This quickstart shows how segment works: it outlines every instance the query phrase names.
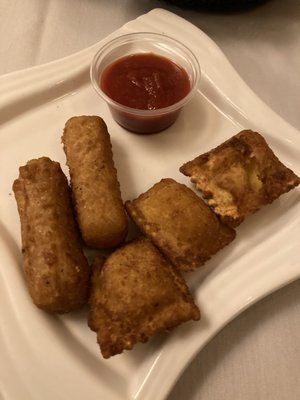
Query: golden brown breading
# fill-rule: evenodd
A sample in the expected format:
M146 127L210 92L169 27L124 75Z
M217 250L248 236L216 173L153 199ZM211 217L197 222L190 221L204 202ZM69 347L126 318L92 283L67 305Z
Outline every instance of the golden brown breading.
M222 221L231 226L238 226L248 214L255 212L263 206L270 203L299 184L300 180L291 170L281 163L270 148L265 140L259 133L248 130L244 130L212 150L181 166L180 171L184 174L191 177L191 180L202 193L204 198L208 199L208 204L213 207L215 212L220 215Z
M96 116L82 116L70 118L66 123L62 139L70 172L73 197L78 222L83 239L88 246L101 249L114 247L119 245L124 241L127 234L127 219L121 196L119 184L117 177L117 172L114 166L110 136L103 120Z
M103 357L108 358L114 355L130 349L138 342L145 342L156 333L163 330L169 330L188 320L199 320L200 313L192 298L188 288L179 272L171 266L149 240L139 239L120 248L110 255L103 264L103 259L95 260L93 275L90 301L89 324L90 328L97 333L97 338Z
M214 254L226 245L230 243L235 237L235 231L222 224L211 210L200 197L196 195L193 191L184 185L177 182L172 179L163 179L136 199L125 203L128 212L134 221L142 231L161 251L171 262L181 270L186 271L193 270L204 263Z
M45 311L61 313L70 311L79 307L86 301L89 277L89 268L81 248L79 235L72 212L69 186L59 164L46 157L29 161L26 166L20 167L19 172L19 178L14 181L13 188L20 216L24 273L31 297L36 305Z

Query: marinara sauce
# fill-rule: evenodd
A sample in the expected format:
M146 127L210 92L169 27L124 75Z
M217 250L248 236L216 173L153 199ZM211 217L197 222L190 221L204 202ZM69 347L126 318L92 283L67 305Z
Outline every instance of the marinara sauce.
M190 91L191 87L189 78L185 70L169 59L153 53L139 53L123 57L115 61L104 69L99 82L102 91L114 101L125 106L138 110L159 110L172 105L184 98ZM131 114L127 111L111 110L114 114L115 119L123 126L130 130L141 133L150 133L160 131L171 125L177 117L180 110L172 111L165 113L156 113L156 115L135 114Z

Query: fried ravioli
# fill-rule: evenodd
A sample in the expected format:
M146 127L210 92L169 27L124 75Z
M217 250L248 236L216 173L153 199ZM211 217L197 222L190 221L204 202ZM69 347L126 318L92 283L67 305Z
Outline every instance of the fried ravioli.
M96 259L94 265L90 300L89 323L90 328L97 333L97 338L103 358L107 358L133 348L136 343L148 341L150 337L160 331L169 330L188 320L200 320L200 313L192 298L188 288L179 272L171 266L151 242L146 239L139 239L120 248L110 255L103 264L103 258Z
M300 183L300 178L292 171L283 164L279 160L270 148L265 140L259 133L249 130L244 130L212 150L184 164L180 169L183 174L191 177L191 181L195 183L198 190L202 192L204 198L208 199L208 203L221 218L223 222L233 227L238 226L248 214L254 213L263 206L272 202L284 193L288 192Z
M83 239L87 245L93 248L103 249L116 247L125 240L127 233L127 219L121 196L119 183L117 179L117 172L114 165L112 149L110 138L106 125L100 117L94 116L71 117L66 123L62 139L71 177L71 186L77 219Z
M68 312L81 306L87 299L87 293L89 278L89 267L81 248L79 235L72 212L69 186L59 164L46 157L29 161L26 166L20 167L19 178L14 181L13 188L20 216L23 260L23 267L28 288L34 303L40 308L46 311L56 313Z
M126 208L131 217L144 234L150 239L171 262L181 270L186 271L193 270L203 264L214 254L232 241L235 237L235 231L232 229L222 224L213 212L200 197L195 194L190 188L171 179L163 179L136 199L125 203Z

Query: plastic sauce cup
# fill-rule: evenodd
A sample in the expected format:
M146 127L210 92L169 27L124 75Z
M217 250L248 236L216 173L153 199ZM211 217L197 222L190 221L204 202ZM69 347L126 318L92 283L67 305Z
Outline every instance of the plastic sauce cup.
M168 36L154 33L141 32L121 36L114 39L105 44L96 54L93 58L90 71L91 81L94 88L99 95L107 104L115 121L127 130L137 133L146 134L157 133L171 126L176 120L183 106L190 101L197 91L200 78L200 67L197 59L191 50L178 41ZM153 109L142 109L127 106L116 101L106 94L102 88L100 83L103 72L118 60L122 58L134 54L153 54L169 60L185 71L190 82L190 89L188 93L178 101L165 107Z

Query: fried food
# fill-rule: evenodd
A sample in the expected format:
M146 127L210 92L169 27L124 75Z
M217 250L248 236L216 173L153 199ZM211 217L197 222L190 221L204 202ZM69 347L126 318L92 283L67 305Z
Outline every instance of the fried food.
M28 161L27 166L19 167L19 178L14 181L13 188L20 218L23 260L23 267L28 288L34 303L40 308L46 311L56 313L68 312L81 306L87 299L87 294L89 278L89 267L81 248L79 236L72 212L69 186L59 164L46 157Z
M239 133L209 152L199 156L181 166L180 171L191 178L191 180L202 193L204 198L208 199L208 203L221 218L223 222L233 227L239 225L247 215L255 212L263 206L272 202L284 193L288 192L300 183L300 178L291 170L282 164L270 148L265 140L259 133L249 130L244 130Z
M103 259L96 259L93 272L90 301L89 322L90 328L97 333L97 338L103 357L107 358L132 348L137 342L145 342L158 331L169 330L186 321L200 319L200 312L194 302L187 286L177 269L171 266L151 242L145 239L139 239L120 248L110 255L103 264Z
M112 147L106 125L100 117L94 116L82 116L69 119L65 125L62 140L70 172L72 193L78 222L83 239L88 246L100 249L112 248L121 244L126 239L128 222L121 197L120 188L117 178L117 172L113 160Z
M141 230L161 251L171 262L181 270L186 271L193 270L203 264L214 254L226 245L230 243L235 237L235 231L221 223L216 216L200 197L196 195L193 191L184 185L177 182L172 179L163 179L136 199L125 203L128 212L134 221Z

